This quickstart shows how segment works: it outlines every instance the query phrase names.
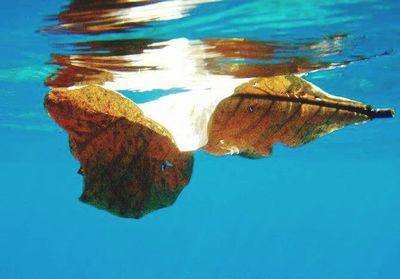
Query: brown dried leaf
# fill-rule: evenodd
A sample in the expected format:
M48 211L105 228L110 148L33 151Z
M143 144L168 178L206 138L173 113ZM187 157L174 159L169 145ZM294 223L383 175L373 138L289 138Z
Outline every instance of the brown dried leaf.
M71 150L74 155L81 163L81 172L85 177L83 194L80 199L98 208L105 209L120 216L139 218L154 210L171 205L176 199L183 187L188 183L192 173L193 161L192 152L179 152L171 135L165 128L144 116L142 112L132 101L114 92L98 86L88 86L83 88L73 90L59 89L51 91L46 98L45 105L50 114L70 135Z
M393 110L374 110L370 107L361 103L329 95L301 78L291 75L254 79L238 87L233 95L220 102L211 117L208 127L208 142L204 149L214 155L233 154L238 154L249 157L262 157L270 154L274 143L279 142L292 147L301 145L326 134L350 124L363 122L376 117L393 117Z

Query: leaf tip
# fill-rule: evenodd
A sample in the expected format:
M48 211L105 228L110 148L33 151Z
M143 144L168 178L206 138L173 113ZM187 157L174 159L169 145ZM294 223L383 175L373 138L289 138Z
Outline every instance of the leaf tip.
M395 110L392 108L380 108L378 109L373 109L372 108L370 117L373 118L393 118L395 115Z

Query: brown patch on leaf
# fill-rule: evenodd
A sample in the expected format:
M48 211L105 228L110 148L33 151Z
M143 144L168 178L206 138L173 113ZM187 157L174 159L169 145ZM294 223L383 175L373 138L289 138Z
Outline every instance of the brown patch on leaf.
M361 103L329 95L299 77L289 75L255 79L238 87L233 95L220 102L213 114L208 125L208 142L204 149L211 154L220 155L232 153L254 158L271 154L273 144L279 142L291 147L298 146L350 124L363 122L376 117L393 117L393 110L375 110L368 106Z
M144 116L142 112L133 102L119 94L98 86L87 86L76 90L56 89L49 93L45 101L45 106L50 114L70 135L71 151L81 164L81 172L85 177L84 190L80 199L98 208L105 209L120 216L138 218L154 210L171 205L176 199L183 188L189 181L192 173L193 161L192 152L179 152L171 135L165 128Z

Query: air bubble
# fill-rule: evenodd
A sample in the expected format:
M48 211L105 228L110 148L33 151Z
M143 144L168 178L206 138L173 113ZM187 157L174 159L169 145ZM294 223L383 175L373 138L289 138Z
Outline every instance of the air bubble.
M174 167L173 163L169 162L171 161L165 160L164 162L160 167L160 168L163 173L166 169L167 168L172 168Z

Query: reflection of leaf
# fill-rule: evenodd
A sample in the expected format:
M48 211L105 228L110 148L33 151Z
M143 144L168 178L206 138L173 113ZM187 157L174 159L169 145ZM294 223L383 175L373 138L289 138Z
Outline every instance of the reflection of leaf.
M59 21L58 25L49 27L42 30L43 32L66 33L91 34L97 34L113 32L123 32L133 28L138 28L149 22L177 19L187 16L190 10L194 9L198 5L204 3L217 1L219 0L194 0L176 1L154 0L120 0L116 1L104 0L73 0L66 10L59 13L55 18Z
M172 204L176 199L182 189L188 182L191 176L193 161L192 154L188 152L180 152L176 146L171 135L163 127L144 116L139 108L131 101L112 91L106 90L97 86L88 86L80 89L72 90L56 89L47 96L45 104L49 113L70 135L71 150L75 156L81 163L81 171L85 178L85 185L81 200L121 216L138 218L151 211Z
M71 44L74 54L70 55L54 54L52 63L60 66L54 74L46 80L46 84L52 87L64 87L96 84L104 86L110 89L143 91L157 89L185 88L192 89L203 87L208 88L215 83L215 79L224 76L230 76L238 78L248 78L263 77L307 72L322 69L329 69L350 64L355 61L366 59L362 57L343 57L342 61L328 62L327 56L333 55L340 50L343 34L304 43L297 43L266 41L253 41L241 38L231 39L224 38L214 39L190 40L183 38L168 40L133 39L90 41ZM323 55L325 61L320 61Z
M332 96L298 77L290 75L255 79L238 87L233 95L221 101L215 110L210 120L208 128L208 144L203 148L213 154L238 153L245 156L252 157L266 156L271 153L273 143L280 142L292 147L304 144L314 139L350 124L362 122L378 117L393 117L393 110L374 110L363 104L349 100Z

